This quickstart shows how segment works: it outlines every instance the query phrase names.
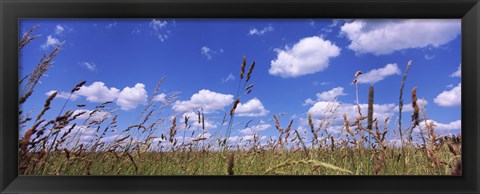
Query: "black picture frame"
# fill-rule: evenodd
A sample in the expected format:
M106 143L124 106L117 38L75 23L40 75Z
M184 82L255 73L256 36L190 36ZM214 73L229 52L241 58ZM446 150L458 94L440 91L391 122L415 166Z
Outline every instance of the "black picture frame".
M142 193L243 193L247 192L258 193L426 193L479 193L479 161L480 93L480 2L476 0L298 0L138 0L0 0L1 23L0 105L0 193L103 193L107 192ZM158 18L170 18L326 18L462 18L462 100L463 176L235 176L231 177L221 176L45 176L18 176L18 55L17 51L18 31L18 19L23 18Z

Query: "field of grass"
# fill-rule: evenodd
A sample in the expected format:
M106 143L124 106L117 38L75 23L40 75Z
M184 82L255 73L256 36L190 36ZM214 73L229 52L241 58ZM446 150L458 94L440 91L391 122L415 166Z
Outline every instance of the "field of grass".
M445 147L435 152L439 164L438 169L424 150L412 147L404 149L405 157L401 149L388 149L386 157L373 150L366 150L362 151L353 149L327 149L307 150L310 157L306 157L304 151L285 151L277 153L273 151L250 151L201 152L190 150L181 150L173 152L165 152L117 153L107 152L85 153L68 157L63 153L53 153L48 161L41 160L47 165L38 164L34 171L26 171L25 174L44 175L226 175L230 174L239 175L451 175L456 167L456 163L461 156L455 156ZM29 170L34 170L32 166Z
M433 123L427 124L427 112L421 112L417 103L416 88L412 89L411 95L413 110L411 122L402 126L401 117L398 129L389 129L385 123L389 120L380 121L373 117L374 87L369 88L368 115L362 115L360 110L356 120L350 120L344 115L340 135L331 135L327 129L335 120L336 107L331 107L331 117L326 117L316 126L308 114L309 124L308 134L302 134L292 126L293 120L288 121L287 127L280 124L281 117L275 114L273 118L278 135L263 141L255 134L252 139L242 139L236 142L229 138L235 116L235 110L242 97L251 93L255 87L250 79L253 74L255 62L248 66L245 56L240 66L240 76L238 92L229 112L226 112L222 123L213 135L207 135L204 122L206 118L202 110L197 110L198 133L187 131L193 124L190 117L177 119L178 115L160 117L160 112L175 100L175 94L170 95L164 104L157 106L151 99L140 116L139 122L125 128L118 128L117 123L118 114L110 110L110 102L98 104L92 112L69 110L64 110L69 99L61 110L51 110L50 103L56 99L57 92L52 93L45 101L44 108L35 115L19 111L19 127L26 129L24 134L20 134L19 145L19 170L21 175L461 175L461 136L446 137L437 135ZM19 80L20 94L19 105L25 103L32 94L43 75L51 66L54 58L61 50L61 43L52 52L41 59L34 71ZM97 129L89 143L81 142L82 130L75 126ZM37 37L32 35L34 27L19 42L19 50ZM399 104L403 107L403 88L411 63L409 63L400 89ZM113 130L122 132L114 140L104 141L106 133ZM396 133L399 137L397 143L389 143L386 135ZM82 81L71 89L71 94L77 92L88 81ZM46 111L58 112L59 117L45 118ZM100 119L92 119L96 112L109 112ZM155 96L164 79L161 79L151 96ZM420 128L420 135L412 133L415 128ZM362 72L357 72L354 76L355 80ZM357 88L357 103L359 108ZM80 108L86 105L76 105Z

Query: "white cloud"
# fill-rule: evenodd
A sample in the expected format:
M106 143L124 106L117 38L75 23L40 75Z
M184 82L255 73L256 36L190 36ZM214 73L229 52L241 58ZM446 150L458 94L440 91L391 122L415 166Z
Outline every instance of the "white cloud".
M461 105L461 84L460 82L457 86L448 91L444 91L437 96L434 100L434 102L440 106L446 107L450 107L457 106Z
M231 72L227 77L222 79L222 83L226 83L226 82L235 80L235 78Z
M312 105L316 103L318 101L313 100L310 98L309 98L305 100L303 104L303 106Z
M148 96L145 89L145 85L141 83L137 83L134 87L126 87L121 91L118 89L113 87L109 88L102 82L95 82L90 85L85 85L81 87L81 89L71 95L70 100L74 101L81 96L86 97L86 100L90 102L103 103L116 100L116 104L119 105L122 110L128 110L136 108L139 104L146 104ZM155 96L152 100L164 102L167 95L163 93ZM64 92L58 92L56 97L67 99L70 95L70 93ZM56 90L53 90L46 93L46 95L51 95Z
M167 26L168 22L166 20L162 21L157 19L152 19L151 23L150 21L150 26L155 30L157 31L162 29L163 28Z
M70 97L71 102L72 101L75 101L79 97L76 93L60 92L59 92L55 90L50 90L52 91L47 92L46 95L49 96L55 92L57 92L56 98L68 99Z
M457 130L461 129L461 120L451 121L453 122L447 123L440 123L436 121L432 120L427 120L426 122L429 126L432 122L433 124L435 132L436 131L446 131ZM421 122L420 125L421 128L425 129L426 127L425 122ZM419 130L417 127L416 131L419 132Z
M319 101L330 101L335 99L339 96L344 96L347 94L345 93L344 92L344 88L342 87L338 87L331 89L331 90L320 93L317 93L316 96Z
M270 25L266 27L265 27L261 30L255 29L257 28L253 28L249 30L249 34L250 36L254 35L261 36L268 32L270 32L274 31L274 28Z
M165 93L161 93L161 94L156 95L152 100L156 102L165 102L166 100L166 95Z
M135 109L138 105L142 104L146 104L148 96L146 91L145 89L145 85L140 83L137 83L133 88L127 87L124 88L119 94L116 103L120 106L122 110L126 110Z
M97 111L93 113L93 111L92 110L82 109L78 109L74 111L72 115L76 115L80 113L85 112L85 113L77 117L77 119L85 120L87 119L90 121L97 121L102 119L106 117L110 117L111 114L109 112L101 111ZM89 115L92 114L91 116Z
M353 20L355 21L345 23L341 28L341 32L346 35L351 42L348 48L358 53L371 53L377 55L389 54L395 51L412 48L423 48L429 46L438 47L451 41L457 37L461 31L461 22L457 19L446 20L426 19L416 19L396 20Z
M208 58L206 59L210 59L208 60L212 59L212 53L213 51L209 48L205 46L204 45L201 49L201 54L202 54Z
M123 135L120 135L116 134L117 135L112 135L107 137L103 137L100 141L102 142L109 143L113 142L114 140L121 139L127 136Z
M320 101L330 101L334 100L338 97L347 95L348 94L344 93L344 88L342 87L337 87L327 91L326 91L319 93L316 94L317 100L312 100L314 99L309 98L304 101L303 106L312 105Z
M254 98L244 103L239 103L235 111L235 114L239 116L255 117L260 116L264 116L268 114L270 112L269 111L265 109L265 108L261 102L258 98Z
M203 124L198 122L198 117L197 113L193 112L187 112L182 115L182 121L184 120L185 116L189 118L189 124L192 125L193 129L202 129L203 125ZM217 125L214 124L213 121L211 121L206 118L204 120L205 129L212 129L217 128Z
M461 77L461 64L460 64L457 69L457 71L456 71L449 76L451 77Z
M46 49L52 46L56 46L61 43L60 42L57 38L52 37L54 36L49 35L47 38L46 42L40 46L44 49Z
M59 35L66 29L64 27L60 25L56 25L55 32L55 34Z
M216 56L219 52L222 53L225 51L223 49L215 50L206 46L202 46L200 50L202 55L203 55L209 60L211 60L212 59L215 54Z
M78 92L77 90L78 95L86 97L88 101L93 102L103 103L108 101L112 101L116 99L118 97L120 90L116 88L113 87L109 89L103 82L95 82L88 86L82 86Z
M333 101L319 101L310 108L308 112L311 113L312 117L327 117L331 115L332 111L336 109L335 116L337 120L343 120L343 116L345 113L350 121L354 121L358 115L358 108L356 104L344 103ZM377 118L381 121L388 117L391 118L398 109L395 109L396 105L392 103L390 104L373 104L374 109L373 118ZM368 112L368 104L360 104L361 112L363 116L366 116Z
M271 127L271 125L269 124L260 124L258 125L257 125L245 128L246 129L239 130L240 133L245 134L253 134L257 132L265 130Z
M169 38L169 35L170 31L167 31L165 32L164 28L166 28L168 24L169 23L165 20L152 19L152 20L149 24L152 29L153 27L154 33L154 35L162 42L163 42Z
M384 79L385 77L393 75L400 75L401 72L397 65L398 64L387 64L385 67L377 69L374 69L366 73L360 75L357 80L358 80L358 83L368 83L373 84Z
M94 72L97 70L96 65L95 63L91 62L83 62L81 63L82 65L83 66L89 70L89 71Z
M191 96L190 100L184 101L180 101L178 100L174 103L172 108L177 112L187 112L198 109L202 108L207 113L212 112L216 110L222 109L233 102L233 95L217 93L209 90L203 89L196 93Z
M277 49L277 58L271 61L271 66L269 70L269 74L285 78L290 77L297 77L322 71L328 67L330 58L339 56L341 49L331 42L322 38L317 36L313 36L302 39L290 48L287 45L284 50Z
M412 103L407 103L409 104L404 104L402 110L402 112L413 112L413 110ZM418 104L419 108L425 107L428 103L428 101L423 99L418 99L417 102L417 106ZM399 106L397 106L393 109L398 110L399 108Z

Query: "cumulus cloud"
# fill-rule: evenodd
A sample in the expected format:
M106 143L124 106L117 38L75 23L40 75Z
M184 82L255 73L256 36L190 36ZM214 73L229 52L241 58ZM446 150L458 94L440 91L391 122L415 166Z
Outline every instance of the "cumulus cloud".
M105 137L104 137L100 140L101 142L110 143L118 139L121 139L127 136L123 135L115 134L117 135L113 135Z
M75 135L80 141L82 143L89 143L94 139L96 134L97 134L97 128L95 127L90 127L86 125L77 125L72 129L72 133L71 133L66 137L70 136L70 137ZM68 125L66 126L60 130L59 135L62 136L68 129L72 128L72 125Z
M55 92L57 92L56 98L69 99L69 97L71 101L73 101L77 100L79 96L75 93L61 92L59 92L55 90L52 90L48 92L47 91L46 95L49 96Z
M181 101L177 100L173 105L172 109L178 112L187 112L198 109L202 108L207 113L222 109L233 102L233 95L217 93L206 89L202 89L197 93L191 96L190 100L185 101Z
M239 136L233 136L228 138L228 141L234 144L237 143L249 141L253 141L255 137L254 135L250 134L249 135ZM262 136L258 138L261 140L266 140L267 138L267 136ZM270 138L277 138L274 136L272 137Z
M116 88L112 87L113 88L109 88L105 86L105 83L101 82L95 82L88 86L82 86L78 92L77 90L78 95L86 97L87 100L91 102L103 103L108 101L112 101L116 99L118 96L120 92L120 90Z
M134 88L126 87L119 93L118 98L116 102L121 108L123 110L128 110L136 108L137 106L141 104L145 104L147 101L148 96L146 91L145 89L145 85L140 83L138 83L133 87Z
M258 28L251 28L249 31L249 35L251 36L255 35L257 36L261 36L268 32L270 32L274 31L274 28L270 25L266 27L265 27L261 30L256 29Z
M345 96L344 89L343 87L338 87L331 89L331 90L320 93L317 93L316 96L319 101L328 101L333 100L339 96Z
M49 35L47 38L46 42L40 46L44 49L46 49L53 46L57 46L59 43L60 45L60 43L59 39L52 37L54 36Z
M78 109L74 111L72 115L76 115L80 113L85 112L85 113L77 117L77 119L83 120L96 121L100 120L107 117L109 117L112 115L108 112L102 111L96 111L84 109Z
M384 79L389 76L394 75L400 75L401 72L397 65L398 64L387 64L385 67L377 69L374 69L366 73L360 75L357 80L359 84L360 83L366 83L373 84Z
M303 104L303 106L312 105L316 103L318 101L313 100L310 98L309 98L305 100Z
M331 58L339 56L341 49L331 42L322 38L317 36L313 36L302 39L291 47L286 46L284 50L280 49L277 49L277 58L271 61L271 66L269 70L269 74L282 77L282 78L297 77L318 72L325 70L328 66Z
M413 110L412 103L407 103L409 104L404 104L402 110L402 112L413 112ZM428 101L423 99L418 99L417 101L417 105L421 108L427 105L428 103ZM399 108L399 106L397 106L396 105L395 110L398 110Z
M239 130L240 133L245 134L253 134L257 132L265 130L271 127L271 125L269 124L260 124L258 125L257 125L245 128L246 129Z
M457 130L461 129L461 120L451 121L453 122L447 123L442 123L432 120L427 120L426 122L429 126L432 122L433 124L434 130L443 132L448 131ZM426 128L425 122L421 122L420 125L421 128L424 129ZM419 130L420 129L416 128L415 132L419 132Z
M396 20L353 20L355 21L345 23L341 28L341 33L346 35L346 36L351 42L348 48L358 53L371 53L375 55L380 55L389 54L395 51L412 48L423 48L429 46L438 47L447 43L455 39L461 33L461 22L457 19L446 20L424 19L416 19Z
M260 116L264 116L268 114L270 112L269 111L265 109L265 108L261 102L258 98L254 98L244 103L239 103L235 111L236 115L240 116L255 117Z
M201 122L199 123L198 117L197 113L193 112L187 112L182 115L182 122L184 118L187 117L189 118L189 123L193 128L194 129L202 129L203 125ZM210 120L205 118L204 121L204 125L205 129L213 129L218 127L216 126L214 122Z
M313 100L310 98L306 99L303 104L303 106L312 105L320 101L330 101L334 100L338 97L347 95L348 94L344 93L344 88L342 87L337 87L327 91L326 91L319 93L316 94L317 100Z
M336 109L336 112L333 113L338 120L343 120L343 115L346 114L349 120L355 120L358 115L358 109L356 104L345 103L341 103L336 101L319 101L312 106L308 111L313 117L327 117L332 115L332 111ZM390 104L373 104L374 110L373 117L383 121L385 118L393 116L393 114L399 109L393 109L397 106L392 103ZM360 104L362 115L366 116L368 112L368 104Z
M441 92L434 100L434 102L440 106L447 107L460 106L461 104L461 83L458 84L458 85L450 90Z
M458 70L454 72L449 76L452 77L461 77L461 64L460 64L457 69Z
M126 87L121 90L114 87L109 88L102 82L95 82L90 85L84 85L77 91L71 95L70 100L74 101L81 96L85 97L87 101L92 102L99 103L103 103L111 101L116 101L116 104L119 105L122 110L128 110L136 108L139 104L146 104L148 96L145 89L145 85L141 83L137 83L134 87ZM152 101L157 101L164 102L167 95L162 93L157 95L153 97ZM68 99L71 93L63 92L58 92L56 97ZM46 93L46 95L50 95L56 90L53 90Z
M151 99L155 102L165 102L166 100L166 94L164 93L160 93L162 94L159 94L152 98L154 99Z

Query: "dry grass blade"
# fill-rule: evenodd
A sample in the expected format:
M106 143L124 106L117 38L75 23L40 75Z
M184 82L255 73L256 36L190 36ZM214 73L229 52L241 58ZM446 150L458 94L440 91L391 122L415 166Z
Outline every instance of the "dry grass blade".
M311 131L312 135L313 133L314 139L314 140L318 140L318 136L314 128L314 125L312 117L310 113L308 113L308 121Z
M31 89L19 99L19 105L23 104L31 95L33 92L33 88Z
M300 164L309 164L313 166L318 166L333 170L349 174L353 174L353 172L349 170L343 168L327 163L315 160L302 160L292 161L288 160L268 169L265 172L265 174L268 174L275 171L276 170L283 167L288 166Z
M176 117L174 117L172 123L171 128L170 126L169 137L169 141L172 143L174 140L174 136L175 136L177 131L176 130Z
M402 120L403 100L403 94L404 86L408 73L409 70L411 66L412 60L410 60L407 65L407 67L405 73L404 73L400 89L399 104L399 121L398 119L399 125L399 131L400 137L403 141L403 135L401 122Z
M368 121L367 128L368 130L372 130L373 124L373 114L374 104L373 106L374 100L374 87L372 86L371 85L369 89L368 106Z
M31 36L32 32L37 28L40 26L38 25L37 25L33 27L28 31L27 31L20 41L19 40L18 46L18 50L20 50L24 47L29 43L35 39L41 36L39 35Z
M233 170L234 166L234 154L232 151L230 154L229 152L228 158L228 162L227 169L228 175L234 175L234 168Z
M50 109L50 105L52 100L56 97L57 93L58 92L55 92L53 93L49 96L45 102L44 107L38 116L37 115L36 121L37 121L43 116L46 111Z
M295 133L297 138L301 144L303 148L305 154L307 158L310 158L307 147L306 146L304 142L300 136L297 130L295 130Z
M420 108L417 102L418 98L417 97L417 89L415 86L412 90L411 99L412 97L412 109L413 107L412 121L411 123L413 124L410 129L408 137L408 140L410 141L414 140L412 138L413 129L417 126L419 126L419 122L420 122L419 118L419 114Z
M40 80L43 76L46 71L51 67L53 63L52 61L57 55L61 50L62 43L59 43L54 49L49 55L50 56L43 55L43 56L33 71L33 72L29 74L29 77L28 81L23 88L23 93L25 93L28 91L33 89L38 84Z

